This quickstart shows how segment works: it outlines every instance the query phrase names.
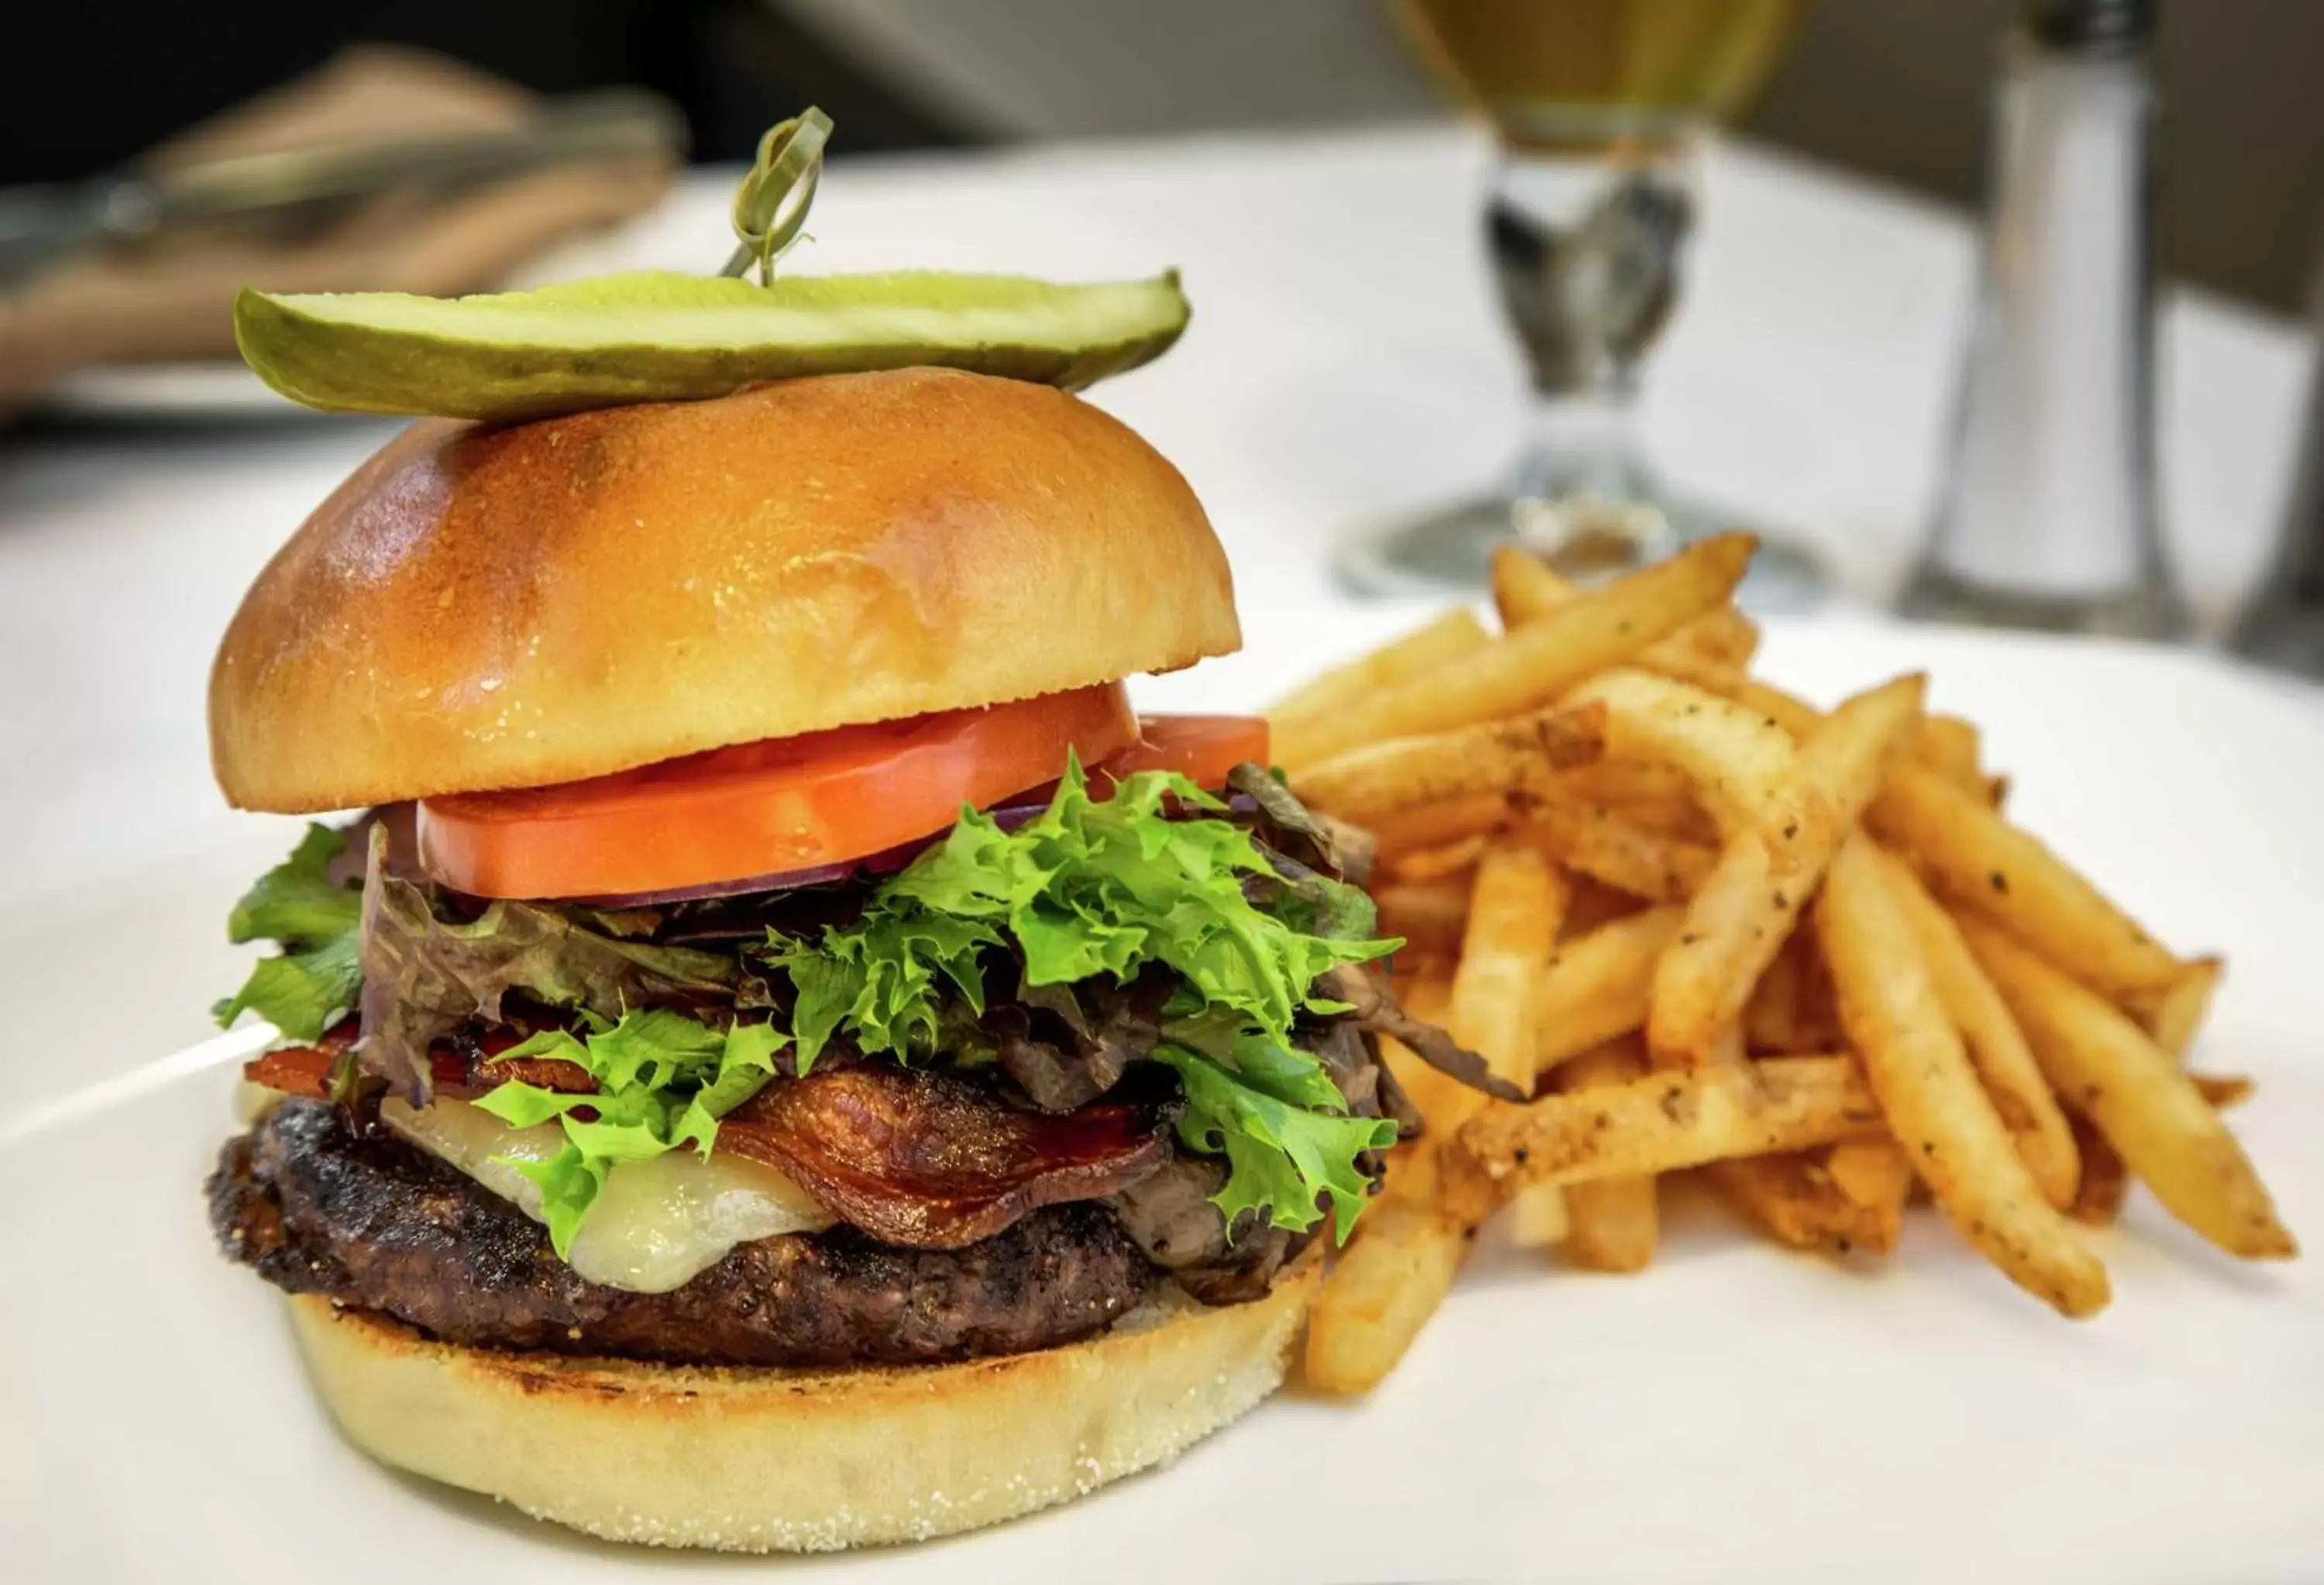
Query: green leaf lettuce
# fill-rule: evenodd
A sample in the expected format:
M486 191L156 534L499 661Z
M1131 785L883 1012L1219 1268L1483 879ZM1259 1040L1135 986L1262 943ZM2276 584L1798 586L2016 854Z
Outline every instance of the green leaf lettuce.
M1368 1188L1355 1157L1394 1141L1394 1124L1345 1116L1344 1101L1315 1058L1292 1043L1296 1020L1343 1009L1313 993L1315 979L1331 967L1384 956L1399 943L1316 933L1322 926L1370 926L1370 906L1359 890L1307 871L1291 888L1247 832L1213 815L1224 806L1185 778L1159 771L1130 776L1105 799L1092 797L1078 763L1071 765L1047 810L1012 831L969 809L945 840L881 886L858 924L826 928L814 943L772 936L766 960L792 980L801 1072L835 1035L909 1061L934 1052L947 985L981 1008L980 952L1006 944L1021 955L1025 987L1065 986L1102 975L1125 981L1153 963L1172 969L1184 983L1185 1036L1154 1052L1180 1074L1190 1106L1180 1132L1188 1147L1228 1156L1230 1178L1216 1202L1230 1221L1246 1209L1301 1230L1319 1219L1318 1197L1331 1195L1343 1237Z
M1025 1001L1072 1009L1074 984L1165 972L1176 981L1154 1056L1177 1073L1187 1101L1178 1129L1185 1147L1225 1156L1230 1174L1215 1201L1231 1230L1245 1214L1300 1230L1315 1225L1327 1198L1344 1238L1369 1189L1359 1158L1394 1141L1393 1123L1351 1116L1328 1072L1299 1042L1299 1023L1346 1010L1316 991L1327 971L1383 956L1400 944L1370 938L1375 915L1364 892L1259 845L1217 799L1181 776L1140 772L1096 798L1074 763L1046 811L1011 831L970 809L945 838L872 890L857 919L804 938L770 931L762 945L713 950L655 943L650 920L558 905L498 900L463 918L426 887L386 871L383 831L374 830L362 892L330 878L346 837L318 825L239 902L229 924L235 939L272 938L284 945L218 1012L259 1011L295 1038L313 1039L352 1007L363 1012L362 1062L416 1101L425 1098L429 1044L471 1019L500 1020L506 995L567 1011L572 1027L537 1034L510 1055L562 1057L587 1070L600 1090L579 1095L504 1083L478 1103L519 1127L558 1121L566 1139L558 1156L523 1168L542 1188L551 1234L562 1254L615 1166L684 1147L710 1151L722 1117L765 1084L786 1046L801 1074L835 1041L903 1062L987 1060L987 974L1004 973ZM761 969L781 983L774 1022L739 1022L742 1009L769 1004Z
M376 834L365 883L362 956L363 1062L416 1101L426 1098L429 1046L470 1018L500 1019L503 996L519 991L537 1001L613 1020L634 1006L681 998L731 1003L739 966L729 955L609 935L583 910L507 899L493 901L473 921L441 917L426 889L385 870L383 834Z
M544 1219L559 1258L567 1257L573 1239L614 1166L691 1147L706 1158L715 1146L719 1119L754 1095L775 1073L775 1057L789 1039L768 1023L741 1024L721 1030L665 1008L633 1010L614 1020L584 1013L584 1035L543 1030L503 1055L503 1058L544 1057L575 1062L591 1074L600 1087L595 1093L559 1092L521 1081L504 1082L475 1101L480 1108L513 1127L530 1128L555 1120L561 1124L567 1141L558 1154L542 1162L510 1161L542 1190Z
M236 904L228 917L228 938L236 945L262 939L280 942L284 951L257 963L238 991L212 1008L221 1027L231 1024L246 1009L268 1019L293 1040L317 1040L336 1018L355 1009L361 979L359 954L361 895L352 883L333 880L328 871L346 848L346 834L311 823L290 857L260 878Z

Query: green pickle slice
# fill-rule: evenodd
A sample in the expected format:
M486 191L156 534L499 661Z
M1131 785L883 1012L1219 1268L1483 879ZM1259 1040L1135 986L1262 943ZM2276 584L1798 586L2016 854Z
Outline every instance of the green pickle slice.
M1065 285L1024 277L920 272L778 278L770 283L644 271L514 292L441 299L395 293L271 294L245 289L235 303L235 336L244 360L276 392L309 406L328 410L514 421L642 401L714 399L754 382L810 374L938 365L1076 389L1155 359L1180 336L1190 314L1175 272L1140 281Z

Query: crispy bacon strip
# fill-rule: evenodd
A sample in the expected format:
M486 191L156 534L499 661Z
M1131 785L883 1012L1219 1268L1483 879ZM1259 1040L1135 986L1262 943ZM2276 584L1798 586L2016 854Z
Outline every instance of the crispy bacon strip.
M1157 1091L1148 1099L1110 1099L1065 1114L1045 1114L1010 1106L983 1085L936 1072L869 1065L774 1083L722 1120L716 1147L772 1166L790 1175L832 1212L882 1242L921 1249L957 1249L993 1235L1040 1205L1110 1194L1142 1177L1168 1160L1171 1106Z
M777 1081L721 1121L716 1147L785 1171L836 1215L885 1243L920 1249L958 1249L992 1236L1039 1206L1115 1193L1168 1161L1176 1105L1167 1086L1134 1083L1115 1087L1109 1099L1059 1115L1010 1105L988 1086L946 1074L871 1064ZM578 1064L549 1059L494 1060L482 1050L465 1055L439 1045L429 1054L438 1093L470 1099L509 1079L580 1094L596 1087ZM245 1078L295 1095L323 1098L343 1043L327 1036L321 1045L280 1048L244 1064Z
M271 1051L244 1064L244 1076L247 1081L296 1096L320 1099L326 1094L327 1076L337 1054L320 1045L284 1047Z
M481 1055L468 1056L438 1046L429 1054L434 1083L439 1092L470 1099L508 1081L522 1081L547 1089L575 1094L595 1090L595 1081L578 1064L557 1059L530 1058L498 1060ZM247 1063L244 1070L245 1079L290 1094L318 1099L328 1095L328 1075L342 1048L328 1037L319 1045L278 1048Z

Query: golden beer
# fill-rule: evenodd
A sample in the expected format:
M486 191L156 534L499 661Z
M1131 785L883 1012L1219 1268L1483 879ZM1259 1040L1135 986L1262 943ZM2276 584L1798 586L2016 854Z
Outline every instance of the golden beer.
M1508 143L1521 147L1574 153L1676 132L1702 119L1729 117L1748 106L1779 60L1812 0L1401 0L1399 9L1423 58L1457 93L1490 117Z

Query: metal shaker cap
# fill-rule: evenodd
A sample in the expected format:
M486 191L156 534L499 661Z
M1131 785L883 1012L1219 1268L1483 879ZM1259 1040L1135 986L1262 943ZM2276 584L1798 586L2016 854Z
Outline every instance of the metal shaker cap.
M2081 53L2101 54L2133 51L2151 42L2156 23L2156 0L2018 0L2019 25L2033 41L2046 49Z

